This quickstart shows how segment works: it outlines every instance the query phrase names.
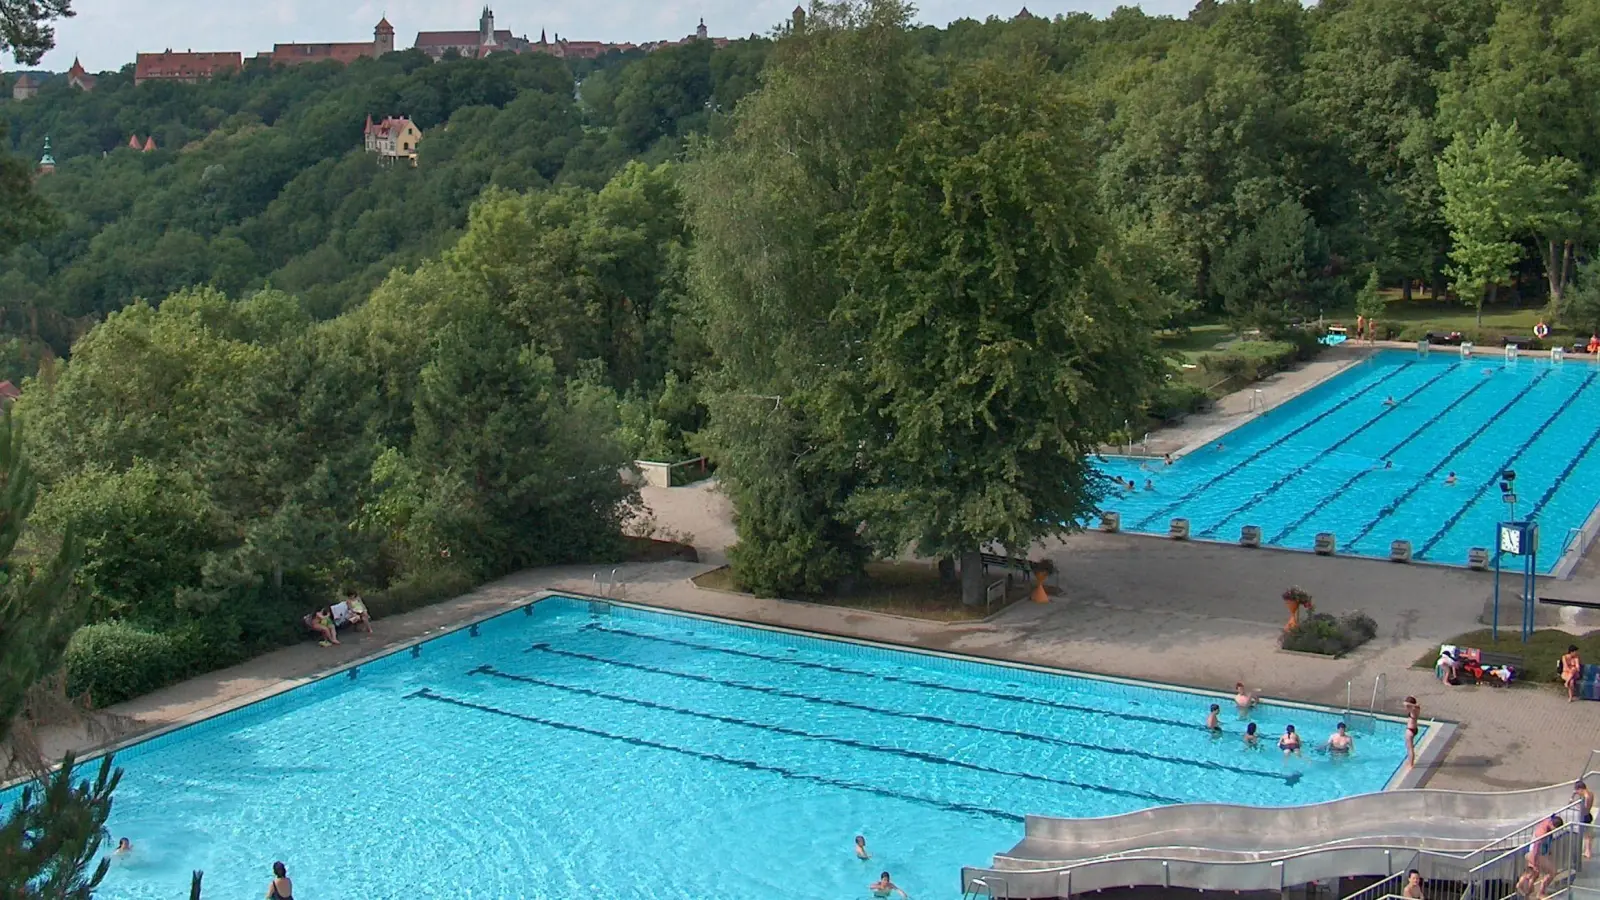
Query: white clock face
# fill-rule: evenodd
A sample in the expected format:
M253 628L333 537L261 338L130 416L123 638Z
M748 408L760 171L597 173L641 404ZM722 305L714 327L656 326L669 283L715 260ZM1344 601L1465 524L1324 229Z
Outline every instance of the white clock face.
M1514 554L1520 554L1521 536L1520 530L1512 529L1502 529L1500 533L1500 547L1503 552Z

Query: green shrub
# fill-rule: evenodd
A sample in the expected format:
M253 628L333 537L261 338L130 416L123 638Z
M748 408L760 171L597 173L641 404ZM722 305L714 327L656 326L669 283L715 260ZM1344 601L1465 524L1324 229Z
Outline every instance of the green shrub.
M363 595L363 599L375 619L407 612L466 593L478 583L468 572L456 568L442 568L424 572L401 580L382 590Z
M1302 360L1311 358L1321 348L1312 332L1292 328L1289 332L1301 335L1292 340L1240 341L1222 351L1202 354L1198 358L1199 365L1205 371L1251 382L1259 380Z
M1302 617L1297 628L1283 632L1280 640L1281 649L1337 657L1341 657L1372 639L1377 633L1376 622L1364 612L1353 612L1339 618L1323 613L1315 613Z
M195 670L196 648L192 636L185 632L167 634L145 631L121 621L110 621L81 627L71 640L65 653L66 685L69 696L86 697L93 707L104 707L150 692L188 677Z
M1202 387L1178 378L1173 378L1164 382L1155 392L1148 406L1147 412L1151 417L1164 421L1176 420L1188 414L1203 410L1210 404L1210 398Z

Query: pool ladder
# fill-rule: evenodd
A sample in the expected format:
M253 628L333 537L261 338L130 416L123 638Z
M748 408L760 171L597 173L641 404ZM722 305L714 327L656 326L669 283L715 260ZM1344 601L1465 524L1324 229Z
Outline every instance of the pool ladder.
M992 875L985 878L974 878L967 884L963 894L963 900L978 900L978 898L988 898L988 900L1010 900L1009 887L1005 879Z
M1368 710L1362 712L1353 707L1353 680L1347 680L1347 696L1345 710L1345 717L1353 730L1357 724L1357 713L1360 713L1365 725L1365 730L1372 732L1376 730L1376 715L1386 704L1386 673L1380 673L1375 677Z
M610 599L625 599L626 593L626 583L619 580L618 575L620 567L611 569L608 579L601 583L601 575L598 571L592 575L592 596Z

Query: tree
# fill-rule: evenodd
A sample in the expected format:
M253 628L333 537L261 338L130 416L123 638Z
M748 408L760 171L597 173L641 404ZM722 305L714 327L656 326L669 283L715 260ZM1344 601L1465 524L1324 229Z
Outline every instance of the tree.
M1327 241L1307 210L1297 202L1289 199L1273 207L1225 249L1217 261L1215 286L1229 315L1239 322L1274 328L1321 310L1333 288Z
M812 8L805 30L775 45L761 89L738 103L724 138L698 147L685 173L684 193L691 233L692 314L713 356L703 377L708 420L699 444L713 459L734 502L739 541L728 555L741 584L761 594L811 593L858 573L869 552L854 526L836 515L857 477L853 460L832 451L826 400L831 376L856 357L850 336L832 321L831 310L848 287L831 251L861 211L859 189L875 158L893 148L914 98L919 75L908 29L910 10L900 0L866 0Z
M1060 534L1093 511L1098 498L1089 455L1138 408L1160 376L1150 337L1156 310L1121 279L1106 227L1091 199L1092 151L1080 140L1082 113L1038 57L957 65L910 119L896 148L864 181L864 211L839 248L850 288L833 315L845 328L857 358L836 371L825 405L832 454L855 459L862 476L841 510L885 556L910 548L927 557L962 556L964 602L982 603L980 549L994 541L1017 553L1042 537Z
M1491 124L1476 136L1458 134L1446 151L1438 169L1444 193L1444 219L1449 223L1452 242L1449 272L1459 295L1476 306L1479 324L1486 295L1491 302L1497 288L1509 278L1512 266L1523 257L1521 239L1554 231L1570 219L1561 205L1574 169L1569 161L1556 157L1536 165L1529 160L1516 123L1506 126ZM1547 259L1558 268L1551 273L1554 280L1563 263Z
M1587 331L1592 335L1600 334L1600 261L1592 261L1578 267L1574 283L1562 312L1562 320L1579 333Z
M1356 294L1356 311L1358 315L1368 320L1374 320L1383 315L1386 309L1386 302L1380 291L1380 283L1376 266L1369 269L1368 276L1362 287Z
M80 621L80 607L72 600L71 585L82 547L69 532L56 546L34 545L26 555L19 550L38 491L38 483L26 458L21 429L9 411L0 415L0 561L0 666L0 740L11 740L33 686L59 669L68 640ZM43 776L38 784L25 788L0 821L0 893L7 897L46 900L88 898L107 872L108 860L94 864L111 806L111 797L121 774L106 756L94 781L74 782L74 759L68 755L57 772Z
M19 65L36 65L45 52L54 47L54 30L50 24L54 19L74 16L69 0L0 0L0 53L9 51Z

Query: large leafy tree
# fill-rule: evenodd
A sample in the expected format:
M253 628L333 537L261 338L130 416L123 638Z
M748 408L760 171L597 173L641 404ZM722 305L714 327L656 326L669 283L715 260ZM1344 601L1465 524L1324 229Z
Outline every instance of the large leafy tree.
M1091 190L1092 151L1080 138L1083 114L1038 57L957 66L908 121L900 142L865 180L864 211L839 247L849 286L833 314L857 356L835 371L826 407L833 453L854 462L862 476L840 513L863 524L863 532L881 554L894 554L908 547L928 557L963 556L964 599L982 602L978 551L992 541L1017 551L1087 515L1099 498L1088 455L1135 411L1160 371L1150 338L1154 308L1122 280Z
M1228 314L1239 322L1276 328L1296 319L1320 312L1334 297L1337 283L1332 272L1328 241L1308 210L1296 201L1286 200L1269 210L1222 252L1216 268L1216 286Z

